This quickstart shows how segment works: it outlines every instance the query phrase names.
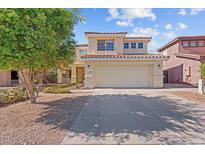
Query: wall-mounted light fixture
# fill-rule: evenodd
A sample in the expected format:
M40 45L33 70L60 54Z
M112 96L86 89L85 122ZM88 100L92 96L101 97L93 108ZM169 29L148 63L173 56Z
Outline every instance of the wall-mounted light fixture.
M159 63L158 65L158 69L161 69L161 65Z
M91 65L87 65L88 69L88 73L92 73L90 66Z

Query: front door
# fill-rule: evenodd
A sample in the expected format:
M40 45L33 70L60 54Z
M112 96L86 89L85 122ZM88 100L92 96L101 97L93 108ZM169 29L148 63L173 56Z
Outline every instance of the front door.
M77 74L77 83L83 83L84 79L85 73L84 67L78 67L76 68Z

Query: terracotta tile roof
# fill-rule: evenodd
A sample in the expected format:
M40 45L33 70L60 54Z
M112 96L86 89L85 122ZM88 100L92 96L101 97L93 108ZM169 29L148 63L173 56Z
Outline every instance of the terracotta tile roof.
M88 44L79 44L77 45L75 46L77 47L88 47Z
M205 39L205 35L199 35L197 36L180 36L174 39L166 44L160 48L159 47L158 52L160 52L166 48L171 46L172 45L176 43L180 40L188 40L201 39Z
M85 32L85 34L127 34L127 32Z
M187 40L192 39L205 39L205 35L198 35L194 36L180 36L176 38L179 39L186 40L189 39Z
M134 55L105 55L91 54L86 54L88 55L84 55L80 58L86 59L87 58L131 58L129 59L134 58L167 58L167 56L165 56L158 54L148 54Z
M126 37L126 39L151 39L152 37L143 36L140 36L136 37Z

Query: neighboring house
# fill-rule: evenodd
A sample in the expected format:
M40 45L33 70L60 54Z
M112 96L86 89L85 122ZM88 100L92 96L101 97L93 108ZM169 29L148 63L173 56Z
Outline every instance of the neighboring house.
M169 58L163 55L155 54L149 54L147 48L148 43L151 41L151 37L139 36L128 36L126 32L85 32L85 36L86 36L88 40L88 44L76 45L76 59L75 63L71 66L71 83L84 83L85 88L108 87L135 87L145 87L158 88L163 87L163 60L167 60ZM62 84L62 72L59 71L58 80Z
M200 64L205 62L205 36L181 36L183 37L178 37L165 45L159 49L158 50L162 55L169 56L169 60L164 62L164 77L165 75L164 82L167 83L188 83L196 85L201 76L199 68Z
M58 69L57 76L57 82L60 83L70 83L68 82L75 83L83 83L85 78L84 79L85 74L84 67L85 64L80 57L86 54L88 54L88 44L79 44L81 45L76 45L75 52L76 50L76 58L74 64L70 67L66 68L65 67L63 71L59 70Z
M11 86L19 84L19 80L18 73L17 71L0 71L0 87L3 86Z

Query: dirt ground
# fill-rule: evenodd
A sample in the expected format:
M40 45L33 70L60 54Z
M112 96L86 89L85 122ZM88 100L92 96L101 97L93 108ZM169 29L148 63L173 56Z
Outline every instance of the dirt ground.
M60 94L41 94L36 104L32 104L27 101L13 104L5 106L0 106L0 144L60 144L65 136L67 130L69 130L72 124L80 112L82 108L87 100L89 96L88 92L84 93L80 93Z
M200 103L204 103L205 105L205 95L198 94L196 91L170 91L167 93L173 94L177 96L185 98L189 100L199 102Z

